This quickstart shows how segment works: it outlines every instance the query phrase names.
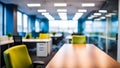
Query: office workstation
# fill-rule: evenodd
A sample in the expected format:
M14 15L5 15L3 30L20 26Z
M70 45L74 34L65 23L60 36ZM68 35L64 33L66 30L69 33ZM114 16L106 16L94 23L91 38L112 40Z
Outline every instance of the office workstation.
M120 44L119 16L119 0L49 0L45 1L41 0L9 0L11 1L5 0L0 0L0 68L33 68L120 68ZM25 57L26 61L24 62ZM18 55L17 53L18 50ZM24 63L23 65L21 64Z

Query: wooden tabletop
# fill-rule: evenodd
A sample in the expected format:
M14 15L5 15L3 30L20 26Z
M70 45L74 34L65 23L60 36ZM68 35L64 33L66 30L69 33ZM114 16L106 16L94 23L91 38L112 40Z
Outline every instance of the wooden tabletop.
M46 67L47 68L120 68L120 63L119 63L112 58L108 55L99 49L95 46L91 44L78 44L74 45L70 44L64 44L52 59L48 64Z

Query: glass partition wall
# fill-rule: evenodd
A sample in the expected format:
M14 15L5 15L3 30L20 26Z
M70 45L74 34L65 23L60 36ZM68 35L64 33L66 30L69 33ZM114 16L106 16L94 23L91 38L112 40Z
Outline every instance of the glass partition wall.
M102 11L106 11L104 13L100 12L100 10L94 11L96 12L94 13L91 13L90 17L89 15L88 18L84 23L84 28L85 26L84 33L88 36L87 41L88 39L88 43L90 43L94 44L106 53L113 57L115 59L117 59L117 43L118 27L118 0L112 1L113 0L108 0L109 2L108 1L107 6L105 5L104 4L105 8L104 6L102 10L101 8ZM96 13L101 14L97 16L96 15L95 17L95 13ZM112 5L114 6L111 6Z

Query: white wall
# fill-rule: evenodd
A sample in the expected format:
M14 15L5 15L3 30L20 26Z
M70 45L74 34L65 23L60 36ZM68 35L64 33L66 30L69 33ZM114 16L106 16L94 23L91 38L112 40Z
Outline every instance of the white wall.
M118 9L119 9L118 12L119 15L118 16L119 21L117 22L119 22L118 25L118 40L117 53L117 61L120 62L120 7L119 7L120 5L120 1L118 0L119 2Z

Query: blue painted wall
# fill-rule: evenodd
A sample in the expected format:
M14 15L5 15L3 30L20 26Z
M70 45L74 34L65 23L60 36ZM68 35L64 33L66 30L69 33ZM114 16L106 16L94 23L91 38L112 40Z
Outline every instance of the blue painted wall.
M79 19L78 22L78 33L83 33L84 28L83 25L85 20L83 19Z
M9 33L13 34L14 30L14 26L13 15L13 10L14 6L13 8L14 5L10 4L6 4L8 5L5 5L5 14L4 21L6 24L6 34Z
M31 33L33 38L36 38L35 25L36 16L32 15L33 16L29 16L29 20L28 20L31 26L30 25Z

